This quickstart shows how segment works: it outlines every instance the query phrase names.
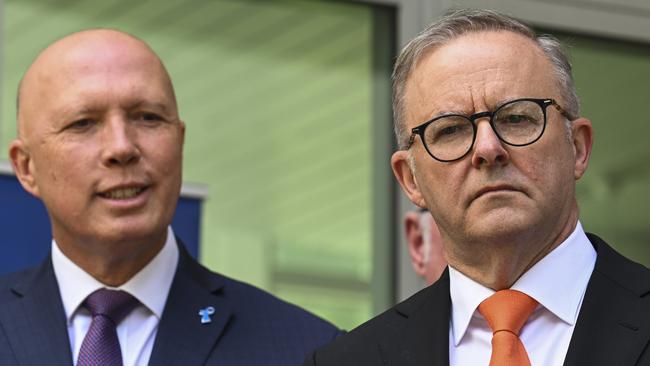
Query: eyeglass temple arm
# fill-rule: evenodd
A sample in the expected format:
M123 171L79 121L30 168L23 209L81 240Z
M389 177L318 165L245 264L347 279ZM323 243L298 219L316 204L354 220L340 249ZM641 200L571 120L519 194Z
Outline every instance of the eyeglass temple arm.
M411 147L415 140L415 135L419 133L419 130L416 128L415 127L412 131L408 142L407 149Z
M553 99L551 99L550 102L564 117L570 120L570 121L576 119L571 116L570 116L568 112L564 109Z

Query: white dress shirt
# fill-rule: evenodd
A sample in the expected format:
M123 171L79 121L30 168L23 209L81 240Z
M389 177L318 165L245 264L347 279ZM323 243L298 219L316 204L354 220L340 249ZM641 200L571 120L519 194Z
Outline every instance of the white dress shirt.
M158 326L177 266L179 254L175 238L170 226L167 231L167 239L161 251L141 270L127 282L118 288L127 292L139 300L140 304L117 326L117 333L125 366L146 366L150 358ZM92 316L88 310L80 306L88 295L101 288L111 288L101 283L83 270L62 253L53 239L52 246L52 259L54 271L59 287L67 321L68 331L74 364L76 365L80 348L92 320Z
M540 303L524 325L520 333L520 338L528 353L532 366L555 366L563 364L589 279L592 273L596 259L596 253L578 221L572 234L562 243L520 277L511 288L527 294ZM450 267L450 292L452 304L449 338L450 366L488 365L490 360L492 332L487 322L477 310L479 304L495 291L472 280L454 268Z

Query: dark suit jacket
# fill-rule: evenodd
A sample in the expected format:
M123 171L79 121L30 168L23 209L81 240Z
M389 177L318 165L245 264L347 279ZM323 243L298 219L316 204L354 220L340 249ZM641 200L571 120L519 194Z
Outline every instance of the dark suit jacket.
M209 271L191 258L180 244L179 263L159 326L149 365L191 366L198 365L300 365L308 352L331 341L340 333L333 325L297 307L282 301L259 289ZM38 267L0 278L0 365L41 366L66 366L73 365L63 306L50 257ZM201 325L198 311L212 305L215 310L211 323Z
M599 238L589 234L589 238L597 252L597 261L588 285L564 364L568 366L650 366L650 270L623 257ZM450 310L449 275L447 269L437 282L408 299L336 340L331 344L311 354L305 362L305 366L314 365L322 366L371 365L402 366L448 366Z

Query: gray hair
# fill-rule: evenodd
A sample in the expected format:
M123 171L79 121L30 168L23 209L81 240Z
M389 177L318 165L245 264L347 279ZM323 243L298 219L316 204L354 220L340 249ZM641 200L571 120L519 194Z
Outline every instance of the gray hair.
M409 136L404 119L405 111L405 91L408 78L422 55L428 50L439 47L456 38L472 32L499 31L507 31L522 35L532 40L539 46L551 63L555 71L558 86L564 103L563 107L572 121L580 116L579 103L573 79L571 65L558 40L550 35L543 35L537 36L531 28L515 19L491 10L460 10L449 13L436 22L430 25L404 47L398 57L392 74L393 84L393 112L395 133L399 149L407 149ZM570 121L566 120L569 131Z

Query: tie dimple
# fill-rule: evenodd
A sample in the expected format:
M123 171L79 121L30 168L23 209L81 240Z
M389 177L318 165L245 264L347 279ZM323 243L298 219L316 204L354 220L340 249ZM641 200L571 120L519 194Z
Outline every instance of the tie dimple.
M519 337L519 333L528 318L536 307L538 302L527 295L521 292L514 290L502 290L495 293L480 304L478 310L485 318L493 332L492 345L492 352L490 362L490 366L530 366L530 362L524 346Z
M99 289L88 296L82 305L90 311L92 315L92 322L84 339L80 348L77 366L122 366L122 356L116 330L116 326L137 306L138 302L132 295L120 290Z

